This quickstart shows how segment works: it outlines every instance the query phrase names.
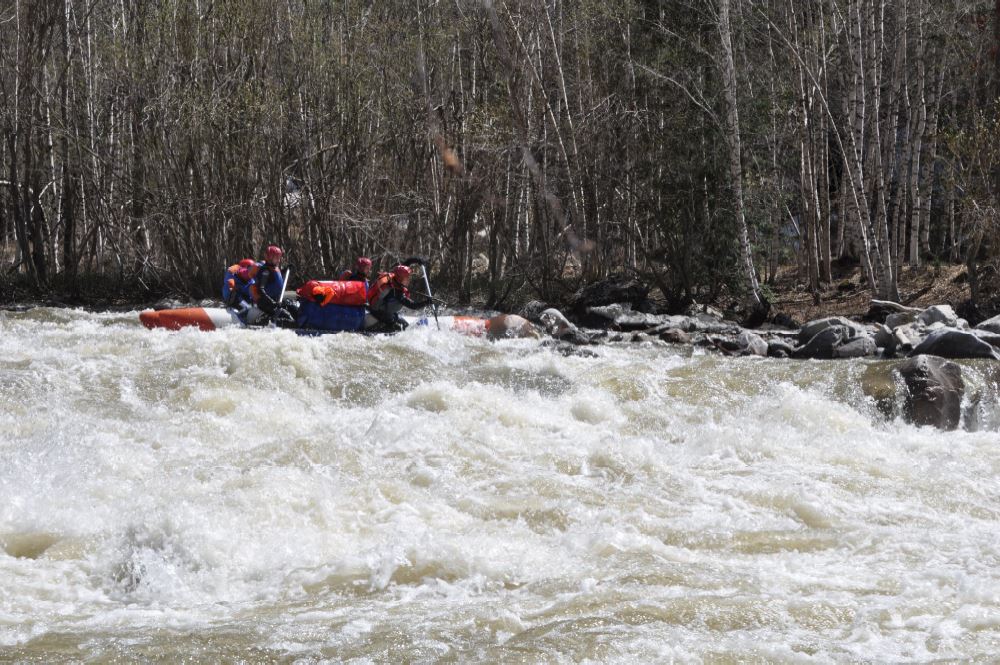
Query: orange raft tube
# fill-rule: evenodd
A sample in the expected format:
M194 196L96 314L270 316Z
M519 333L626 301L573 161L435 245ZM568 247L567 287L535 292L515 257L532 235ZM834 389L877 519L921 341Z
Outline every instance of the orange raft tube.
M147 310L140 313L139 320L148 329L160 328L174 331L189 327L195 327L203 331L210 331L223 328L236 327L254 328L243 323L235 313L223 308L182 308L184 309ZM437 321L431 316L404 317L411 326L435 328L439 325L441 330L448 330L472 336L481 336L486 334L490 327L490 320L468 316L439 316ZM378 322L369 315L366 319L366 328ZM302 331L314 334L324 332L315 330Z

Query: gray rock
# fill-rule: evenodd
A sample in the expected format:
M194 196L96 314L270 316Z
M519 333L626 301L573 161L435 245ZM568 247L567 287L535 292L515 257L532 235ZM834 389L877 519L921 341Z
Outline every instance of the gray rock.
M524 305L519 312L519 315L535 323L541 323L540 317L542 312L549 308L548 304L537 300L533 300L524 304Z
M687 316L694 317L707 317L721 322L724 318L724 314L716 308L709 305L704 305L696 303L692 303L685 312Z
M970 332L962 331L950 328L944 328L935 331L930 334L914 348L910 355L914 356L925 354L940 356L944 358L988 358L1000 360L1000 354L987 342Z
M877 324L875 331L874 340L877 346L889 350L895 350L895 339L893 336L893 332L889 326L882 324Z
M691 336L686 332L677 328L669 328L659 333L659 338L665 342L675 344L690 344L692 341Z
M591 337L578 329L574 324L570 323L558 309L550 308L543 311L539 317L541 323L547 331L556 339L579 345L585 345L594 343Z
M919 355L905 361L895 368L894 372L899 375L906 390L903 403L903 416L907 421L917 425L929 425L946 430L954 430L959 426L961 419L961 404L965 389L961 368L956 364L935 356Z
M769 357L782 358L787 358L792 356L794 349L790 344L781 340L771 340L768 344L767 354Z
M607 305L587 307L585 311L588 314L612 322L621 317L632 313L631 305L626 303L615 303Z
M913 322L917 319L917 314L913 312L897 312L887 316L885 320L885 325L890 328L896 328Z
M1000 348L1000 334L993 333L986 331L981 331L977 330L974 333L978 338L988 343L995 348Z
M857 358L873 356L877 354L877 346L875 341L868 335L861 335L839 345L834 350L835 358Z
M799 332L798 339L798 343L802 345L806 344L820 332L831 327L838 327L850 329L860 330L860 327L852 321L841 317L830 317L811 321L803 326Z
M954 326L958 318L951 305L935 305L926 309L916 317L918 322L928 326L932 324L940 322L947 326Z
M980 323L975 328L976 330L989 332L996 334L1000 334L1000 315L998 315Z
M768 355L769 347L768 343L763 340L759 335L748 331L744 331L737 337L737 343L742 349L743 355L752 355L765 357Z
M845 326L835 325L830 327L825 327L818 332L804 344L794 350L793 357L803 359L834 359L836 349L848 334L848 330Z

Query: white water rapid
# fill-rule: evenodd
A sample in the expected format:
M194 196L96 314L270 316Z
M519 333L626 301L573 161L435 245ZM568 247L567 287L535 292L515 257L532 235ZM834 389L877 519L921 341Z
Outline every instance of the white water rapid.
M0 660L43 662L319 661L426 662L918 662L995 659L1000 651L1000 434L918 428L879 416L857 387L867 363L728 359L663 345L603 346L569 356L531 339L497 343L424 329L391 336L299 337L288 331L147 331L130 315L41 308L22 313L0 312Z

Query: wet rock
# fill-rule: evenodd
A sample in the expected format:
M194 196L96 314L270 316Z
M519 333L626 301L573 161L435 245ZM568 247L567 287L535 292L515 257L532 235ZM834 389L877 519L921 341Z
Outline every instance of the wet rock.
M937 323L941 323L949 327L957 325L958 316L950 305L936 305L925 309L922 313L917 316L917 322L922 323L927 326Z
M997 315L980 323L974 328L978 331L984 331L996 334L1000 334L1000 315Z
M842 342L848 332L848 328L838 325L834 325L820 330L804 344L794 350L792 357L802 359L831 359L835 357L835 350Z
M571 343L571 344L586 345L594 343L591 337L582 331L568 320L558 309L550 308L543 311L539 317L546 331L556 339Z
M675 344L691 344L692 340L690 335L686 332L677 328L669 328L659 333L659 339L665 342Z
M763 340L759 335L748 331L744 331L738 336L737 341L743 355L752 355L765 357L768 355L769 347L768 343Z
M643 332L638 332L633 334L631 338L631 342L635 343L639 343L651 341L652 338L647 334Z
M768 343L767 354L769 357L780 358L788 358L792 356L794 349L792 345L782 340L772 340Z
M541 323L540 317L542 312L549 308L549 304L537 300L533 300L524 304L520 310L519 315L535 323Z
M525 318L514 314L503 314L490 318L487 323L487 338L493 340L509 338L538 338L540 334L531 322Z
M942 328L932 332L914 348L910 355L914 356L925 354L940 356L946 358L988 358L1000 360L1000 354L987 342L970 332L947 328Z
M954 430L959 426L961 419L961 404L965 389L961 368L956 364L935 356L918 355L903 362L894 369L901 379L905 389L903 405L903 416L908 422L923 426L929 425L945 430Z
M860 330L860 326L849 320L842 317L830 317L812 321L804 325L799 332L798 339L798 343L802 345L806 344L820 332L831 327L836 327L851 330Z

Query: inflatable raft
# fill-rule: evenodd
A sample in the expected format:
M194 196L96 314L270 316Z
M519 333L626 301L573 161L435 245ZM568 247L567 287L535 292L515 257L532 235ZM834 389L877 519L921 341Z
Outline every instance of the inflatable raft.
M160 310L149 310L141 312L139 316L140 321L146 328L174 330L191 327L206 331L237 327L248 328L269 327L247 325L233 309L197 307L191 308ZM475 336L484 335L489 328L489 320L481 318L466 316L440 316L435 320L432 316L410 317L402 317L412 326L438 328ZM356 328L348 328L294 327L295 331L301 334L319 334L350 331L362 332L378 327L378 321L369 314L362 312L362 325Z

